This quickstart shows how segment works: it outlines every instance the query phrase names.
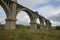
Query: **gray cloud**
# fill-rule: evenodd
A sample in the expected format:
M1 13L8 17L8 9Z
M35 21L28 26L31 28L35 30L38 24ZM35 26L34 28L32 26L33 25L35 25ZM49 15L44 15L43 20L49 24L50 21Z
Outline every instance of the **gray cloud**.
M33 9L35 8L31 8L34 6L41 3L46 3L48 1L46 0L18 0L18 3L31 9Z
M54 15L49 17L49 19L53 21L60 22L60 13L56 15Z
M50 5L45 6L47 7L43 7L36 10L41 14L43 15L45 14L42 14L42 12L47 14L45 16L49 19L55 21L60 22L60 15L59 17L60 13L59 14L60 10L60 7L58 7L56 8ZM35 9L33 8L31 8L38 4L40 4L48 2L50 0L18 0L18 3L31 9ZM28 24L30 22L29 18L25 12L20 12L17 17L16 16L17 22L15 23L20 24ZM0 23L5 23L5 19L6 17L4 13L5 12L1 10L3 10L0 6L0 15L2 12L2 15L0 17L1 21L0 19ZM57 1L59 0L54 0ZM51 1L52 1L53 0L51 0ZM55 16L55 14L56 14L56 15Z

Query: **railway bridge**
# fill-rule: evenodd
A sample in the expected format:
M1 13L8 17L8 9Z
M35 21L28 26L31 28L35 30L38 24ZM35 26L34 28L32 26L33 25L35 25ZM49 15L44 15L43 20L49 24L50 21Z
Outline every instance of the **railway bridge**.
M6 14L7 18L6 19L6 24L4 29L16 29L16 20L17 22L16 18L17 14L21 11L23 11L27 13L31 21L30 24L30 29L37 29L37 21L36 23L37 18L39 18L40 24L40 28L47 27L47 28L51 27L51 22L49 20L38 14L38 12L35 12L28 8L21 5L17 3L17 0L0 0L0 4L4 10ZM44 27L44 21L46 25Z

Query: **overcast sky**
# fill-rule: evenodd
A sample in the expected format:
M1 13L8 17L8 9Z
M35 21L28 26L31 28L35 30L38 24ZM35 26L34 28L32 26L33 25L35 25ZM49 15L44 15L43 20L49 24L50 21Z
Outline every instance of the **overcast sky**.
M18 3L34 11L38 11L40 15L41 15L48 19L52 22L52 25L60 25L60 0L17 0ZM26 13L22 11L20 12L19 13L16 18L17 20L16 24L17 23L18 24L26 24L30 23L30 20L28 15L26 14L28 13ZM0 23L4 24L5 22L4 18L5 20L6 18L6 16L3 9L2 8L1 6L0 9ZM39 24L39 20L37 20L38 22Z

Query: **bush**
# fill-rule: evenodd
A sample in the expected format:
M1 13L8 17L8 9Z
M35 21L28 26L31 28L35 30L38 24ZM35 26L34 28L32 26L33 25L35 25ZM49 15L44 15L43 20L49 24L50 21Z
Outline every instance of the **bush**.
M0 25L0 30L3 30L4 29L4 25Z
M60 26L58 26L54 29L59 30L60 30Z
M19 29L29 29L29 26L17 25L16 28Z

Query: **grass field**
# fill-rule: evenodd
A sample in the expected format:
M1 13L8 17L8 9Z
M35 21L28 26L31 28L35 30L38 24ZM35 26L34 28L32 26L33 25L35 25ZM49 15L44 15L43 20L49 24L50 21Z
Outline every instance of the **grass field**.
M41 30L40 29L38 30L30 30L25 28L25 25L23 28L21 25L20 29L18 26L17 28L19 29L13 30L0 30L0 40L60 40L60 30L50 29L52 30L43 30L45 29ZM27 28L28 28L28 27L27 26ZM21 30L21 28L22 28L22 29Z
M0 40L60 40L60 31L58 30L48 30L50 31L44 30L35 30L23 29L25 30L19 29L15 29L17 30L0 30Z

